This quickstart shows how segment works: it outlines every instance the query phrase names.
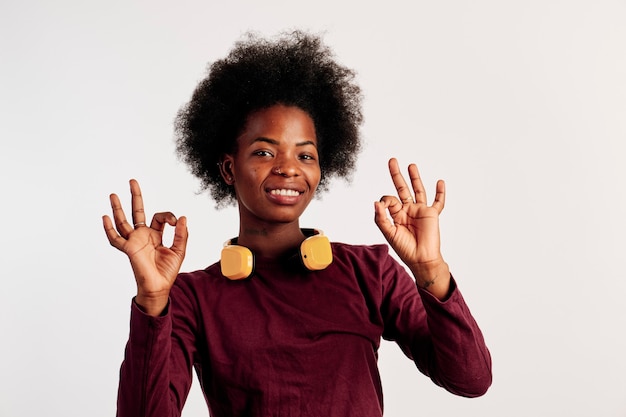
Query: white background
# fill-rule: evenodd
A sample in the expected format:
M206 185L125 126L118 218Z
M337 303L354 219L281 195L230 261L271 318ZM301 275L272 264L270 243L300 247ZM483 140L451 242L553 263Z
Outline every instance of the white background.
M471 400L455 397L430 383L392 343L384 342L379 357L385 392L386 416L626 416L626 314L624 310L626 233L626 167L623 148L626 137L626 1L610 1L360 1L154 1L2 0L0 7L0 165L2 229L0 307L0 416L113 416L119 368L128 331L129 308L135 285L126 258L108 245L101 224L101 215L109 212L108 194L117 191L128 205L128 178L140 180L149 212L168 210L188 216L191 236L184 270L200 269L216 261L223 241L237 233L236 209L216 210L210 197L196 193L200 186L173 154L172 122L178 108L187 101L209 62L224 56L241 34L250 29L271 35L290 27L322 32L342 63L356 70L365 95L364 148L351 186L339 181L306 212L301 225L322 228L333 240L358 244L383 241L373 222L373 201L394 190L386 172L386 159L396 155L403 166L416 161L431 192L438 177L447 180L448 197L442 220L443 253L485 335L494 360L494 384L485 397ZM204 400L195 383L183 416L207 416Z

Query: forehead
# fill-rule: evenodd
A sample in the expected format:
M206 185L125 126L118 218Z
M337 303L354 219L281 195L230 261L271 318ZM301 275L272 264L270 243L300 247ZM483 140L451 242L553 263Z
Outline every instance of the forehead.
M259 138L263 138L272 139L278 141L310 141L317 144L317 140L314 122L308 113L298 107L281 105L275 105L270 107L258 110L251 113L248 117L241 133L238 138L239 143L251 142Z

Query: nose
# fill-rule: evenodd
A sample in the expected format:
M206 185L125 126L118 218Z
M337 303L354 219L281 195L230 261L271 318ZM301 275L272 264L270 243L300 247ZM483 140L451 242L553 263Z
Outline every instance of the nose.
M280 175L286 177L298 176L300 172L296 162L291 158L277 158L276 164L272 170L273 174Z

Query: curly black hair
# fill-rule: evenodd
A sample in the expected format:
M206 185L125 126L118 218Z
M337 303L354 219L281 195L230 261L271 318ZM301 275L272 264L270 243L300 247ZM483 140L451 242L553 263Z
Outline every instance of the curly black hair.
M320 37L299 31L281 34L272 40L249 33L236 43L228 56L211 64L207 75L197 86L190 101L179 110L175 122L176 151L179 158L189 166L191 172L201 180L203 190L209 190L218 207L236 202L234 189L223 181L218 165L223 155L236 152L236 140L251 113L278 104L298 107L308 113L315 123L321 172L320 190L327 190L329 179L333 177L348 179L354 169L360 146L359 128L362 122L361 103L361 91L354 81L355 72L337 63L331 50L323 44Z

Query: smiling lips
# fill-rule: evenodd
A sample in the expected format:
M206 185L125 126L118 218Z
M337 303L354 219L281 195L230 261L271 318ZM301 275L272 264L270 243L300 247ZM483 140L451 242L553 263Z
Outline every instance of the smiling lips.
M299 191L291 189L273 189L269 191L271 195L277 196L296 197L300 195L301 194Z

